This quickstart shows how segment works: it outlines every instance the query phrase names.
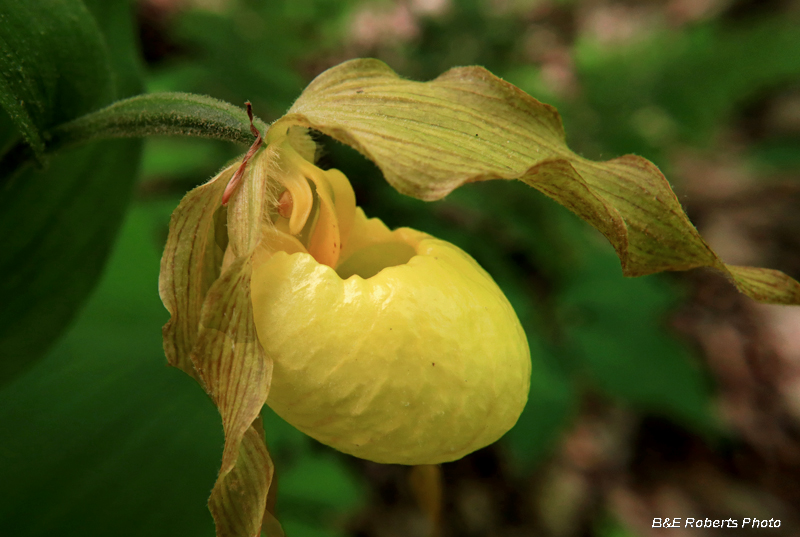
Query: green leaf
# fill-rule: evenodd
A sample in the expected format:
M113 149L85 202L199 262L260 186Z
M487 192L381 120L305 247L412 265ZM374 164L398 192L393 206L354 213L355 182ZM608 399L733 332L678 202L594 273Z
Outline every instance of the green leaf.
M41 159L44 150L43 131L53 126L88 112L114 97L113 81L108 48L94 19L83 3L77 0L32 0L24 2L5 0L0 3L0 41L3 53L0 57L0 103L12 119L23 138Z
M176 202L172 201L134 206L127 217L105 276L75 324L49 355L0 389L0 430L4 431L0 455L0 525L3 536L28 537L55 535L62 537L107 537L109 532L118 537L214 536L214 525L205 503L216 476L223 437L216 409L196 383L181 372L164 366L160 328L167 316L154 285L158 277L162 233Z
M114 1L100 0L82 0L96 20L105 42L111 63L111 73L115 90L114 98L122 98L141 91L143 72L136 33L137 29L133 23L132 17L137 7L137 2L133 0L118 0ZM97 107L93 106L91 111Z
M98 280L128 202L140 154L140 141L116 141L88 146L51 158L43 171L28 168L13 176L0 174L0 241L4 246L0 264L0 294L5 297L0 317L0 383L8 380L44 354L72 319ZM127 2L104 3L97 23L81 2L36 0L31 2L0 2L0 35L4 41L2 60L3 78L16 93L13 98L25 101L24 111L32 122L23 124L19 110L7 111L22 136L27 136L105 105L112 99L139 92L139 69L131 58L136 46ZM23 153L13 149L3 157L11 157ZM98 31L98 26L107 34L108 40ZM0 138L9 139L7 131Z
M88 147L56 158L46 172L27 171L0 198L0 228L4 236L4 254L0 263L0 292L4 297L4 307L0 313L0 344L3 350L3 358L0 362L0 382L8 380L42 355L68 324L99 278L122 215L126 207L139 153L138 144L117 143Z
M378 165L388 182L402 193L427 200L439 199L464 183L494 179L520 179L571 210L603 233L615 248L625 275L637 276L665 270L685 270L698 267L712 267L726 274L740 290L759 301L800 305L800 283L775 270L726 266L702 239L682 209L666 179L651 162L631 154L604 162L589 161L573 153L566 145L560 117L554 108L545 105L480 67L455 68L426 83L403 80L379 60L351 60L322 73L307 88L285 116L271 127L279 132L295 124L315 129L355 148Z

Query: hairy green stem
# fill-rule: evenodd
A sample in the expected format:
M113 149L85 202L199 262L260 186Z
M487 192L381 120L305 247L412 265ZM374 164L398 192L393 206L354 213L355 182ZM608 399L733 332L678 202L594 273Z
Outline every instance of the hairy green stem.
M45 133L45 154L51 154L63 149L102 139L156 136L189 136L220 139L250 147L254 140L246 111L229 103L205 96L186 93L155 93L141 95L116 102L107 107L58 126ZM34 161L34 153L26 143L20 142L0 157L0 177L9 177ZM254 124L263 133L269 128L262 120L255 119Z

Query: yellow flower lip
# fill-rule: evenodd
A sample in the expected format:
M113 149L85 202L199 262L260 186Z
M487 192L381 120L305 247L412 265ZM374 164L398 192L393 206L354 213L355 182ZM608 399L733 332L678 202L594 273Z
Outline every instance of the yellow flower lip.
M321 442L347 453L381 463L431 464L455 460L498 439L514 425L528 398L530 358L526 337L510 304L488 274L466 253L450 244L406 227L391 231L378 219L367 219L360 207L349 214L336 203L337 222L345 221L347 236L334 265L327 264L302 243L300 238L290 235L285 213L274 228L265 227L261 244L254 255L251 294L254 319L259 340L273 362L273 377L267 404L288 422ZM350 198L339 188L334 200L344 200L348 211ZM323 173L347 181L339 172L332 170Z
M367 279L354 275L344 280L335 272L304 253L278 254L254 270L251 294L258 337L274 364L272 385L267 404L289 423L322 442L352 455L382 463L433 464L457 459L498 439L514 425L526 402L529 388L530 360L526 338L511 307L493 283L473 267L465 254L451 245L428 238L420 243L421 252L404 265L390 267Z

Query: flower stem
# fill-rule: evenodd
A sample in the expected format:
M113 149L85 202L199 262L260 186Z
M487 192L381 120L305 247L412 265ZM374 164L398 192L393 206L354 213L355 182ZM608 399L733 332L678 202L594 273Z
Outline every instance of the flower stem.
M140 95L116 102L102 109L57 126L44 134L45 154L49 155L63 149L102 139L156 136L189 136L220 139L246 146L253 144L253 137L248 116L244 110L229 103L205 96L185 93L156 93ZM34 161L33 151L22 141L0 156L0 177L8 178ZM262 120L255 119L254 123L264 133L268 127Z

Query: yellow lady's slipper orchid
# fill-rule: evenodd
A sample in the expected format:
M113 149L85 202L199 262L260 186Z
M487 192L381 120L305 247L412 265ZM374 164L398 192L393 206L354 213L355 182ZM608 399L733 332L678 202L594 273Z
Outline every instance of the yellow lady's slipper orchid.
M275 366L267 404L288 422L321 442L352 455L382 463L431 464L454 460L495 441L514 425L527 400L531 364L527 340L512 307L489 275L468 254L451 244L406 227L391 232L379 219L368 219L355 204L354 193L346 177L336 170L323 171L304 159L286 139L272 141L280 150L259 153L250 164L253 174L262 166L283 191L262 224L262 238L253 257L251 296L258 339Z
M159 281L160 296L172 316L164 328L164 348L168 361L199 380L220 411L226 438L221 467L209 504L220 537L283 536L280 526L270 513L273 467L266 447L260 413L265 403L298 429L339 450L378 462L423 465L453 460L494 441L514 425L527 400L531 364L526 337L508 301L487 273L457 247L406 227L393 231L356 208L353 190L343 173L314 166L314 145L304 129L314 129L360 151L380 168L387 181L401 193L432 201L469 182L499 179L522 181L574 212L601 232L614 247L626 276L640 276L660 271L710 267L723 272L739 290L759 301L780 304L800 304L800 283L780 271L725 264L697 233L661 172L647 160L630 154L604 162L589 161L568 149L558 112L480 67L455 68L428 82L404 80L379 60L350 60L319 75L262 138L249 116L255 141L243 159L187 194L173 214ZM215 103L212 115L226 117L227 107ZM232 126L222 121L221 133ZM190 121L185 132L198 128Z
M226 438L221 468L208 503L220 536L284 535L268 507L274 469L264 439L260 413L265 403L301 431L343 452L377 462L423 465L455 460L498 439L515 424L527 401L531 369L527 340L514 311L491 277L467 254L450 244L406 227L391 231L378 219L368 219L356 205L354 192L347 178L337 170L324 171L313 164L315 146L303 127L274 124L264 138L251 124L256 140L242 161L230 165L210 181L188 193L173 214L162 263L159 291L172 319L164 326L164 348L169 363L186 371L201 383L220 411Z

